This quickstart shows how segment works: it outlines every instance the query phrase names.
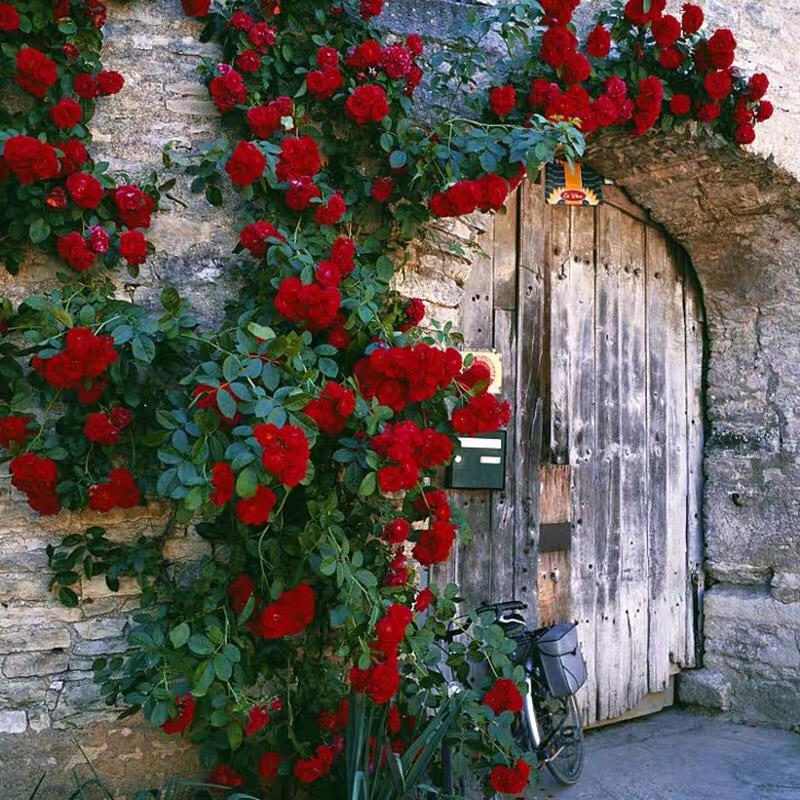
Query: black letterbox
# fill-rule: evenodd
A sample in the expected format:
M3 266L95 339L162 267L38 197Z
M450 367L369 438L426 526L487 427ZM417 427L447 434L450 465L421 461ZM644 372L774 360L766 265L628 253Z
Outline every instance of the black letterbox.
M447 472L447 484L448 488L503 490L505 483L506 453L506 430L493 433L467 437L459 437L460 445L456 450L453 462Z

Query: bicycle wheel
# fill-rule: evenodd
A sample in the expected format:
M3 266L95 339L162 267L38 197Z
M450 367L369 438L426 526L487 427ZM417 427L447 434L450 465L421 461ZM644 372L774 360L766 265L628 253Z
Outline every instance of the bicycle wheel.
M536 702L537 717L540 721L543 742L547 743L541 756L548 770L557 781L565 785L575 784L579 779L584 767L585 758L584 739L578 707L574 695L563 698L555 698L548 696Z

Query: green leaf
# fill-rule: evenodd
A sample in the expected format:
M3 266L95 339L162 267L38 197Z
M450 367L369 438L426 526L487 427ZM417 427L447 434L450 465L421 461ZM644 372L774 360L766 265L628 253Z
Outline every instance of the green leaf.
M189 639L191 631L188 623L184 621L179 624L170 630L169 635L170 640L174 648L177 649L181 648Z
M191 651L197 655L209 655L214 651L214 647L210 640L205 635L199 634L194 634L188 640L188 646Z
M236 492L239 497L245 499L252 497L256 490L258 482L256 471L249 467L241 471L237 477L236 486Z
M229 659L221 652L216 654L213 658L214 669L217 676L220 680L225 681L229 680L232 674L232 665Z
M358 495L362 497L367 497L374 493L376 486L376 472L369 472L364 477L358 489Z
M51 232L51 226L42 218L37 218L30 224L29 231L29 237L34 244L39 244L45 241L49 236Z

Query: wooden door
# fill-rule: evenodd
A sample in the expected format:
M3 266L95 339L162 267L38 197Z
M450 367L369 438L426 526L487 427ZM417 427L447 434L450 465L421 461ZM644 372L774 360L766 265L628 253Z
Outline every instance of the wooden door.
M471 543L457 548L445 573L459 582L468 603L516 598L529 602L531 621L577 620L590 677L579 698L587 724L620 717L634 709L649 695L667 690L676 670L697 665L702 553L700 514L702 439L702 308L699 290L686 258L644 214L613 187L607 187L606 202L596 208L545 205L541 184L525 185L481 240L485 255L473 266L465 291L461 327L469 348L497 350L503 361L503 395L515 409L509 429L506 490L454 492L474 531Z

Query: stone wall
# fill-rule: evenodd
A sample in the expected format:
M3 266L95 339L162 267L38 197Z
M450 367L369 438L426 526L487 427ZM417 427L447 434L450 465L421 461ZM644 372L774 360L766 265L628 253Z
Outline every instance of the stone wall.
M800 8L794 0L712 2L704 3L715 21L733 28L741 44L743 65L771 73L776 119L759 129L758 154L773 152L783 171L757 155L705 147L687 137L655 135L636 140L621 135L596 138L589 159L649 211L689 251L703 286L708 320L709 361L707 380L708 435L705 507L708 576L705 669L684 680L685 699L728 709L742 718L791 726L800 718L800 500L800 387L800 189L793 176L800 176L800 94L794 76L800 72ZM82 587L83 607L65 610L48 595L45 546L65 533L98 521L84 515L63 515L47 521L33 518L2 481L0 495L0 763L15 765L0 772L0 798L27 797L44 769L50 773L42 798L63 798L71 767L81 760L69 731L76 730L89 755L115 786L129 789L173 771L191 771L191 752L179 742L150 734L136 721L108 722L108 711L99 706L89 670L94 655L124 650L127 615L136 600L132 586L113 597L95 580ZM170 139L182 146L219 135L219 121L192 69L211 48L196 41L197 25L181 16L178 0L139 0L111 3L106 62L129 77L123 93L103 101L94 126L97 147L114 166L136 175L161 165L161 146ZM159 255L136 289L137 298L150 297L164 281L176 282L206 320L214 320L228 294L237 290L225 277L236 222L233 202L217 210L190 194L182 178L173 194L180 200L158 216L153 231ZM452 232L440 231L412 253L399 288L426 300L437 317L457 320L470 258L454 252ZM436 34L465 4L446 0L387 0L387 19L393 28ZM0 277L0 291L18 297L49 282L49 268L34 257L16 280ZM159 508L101 521L118 537L158 530ZM192 557L198 542L183 531L170 543L174 557ZM454 234L467 240L475 229L461 221Z

